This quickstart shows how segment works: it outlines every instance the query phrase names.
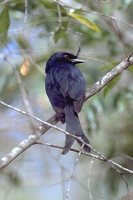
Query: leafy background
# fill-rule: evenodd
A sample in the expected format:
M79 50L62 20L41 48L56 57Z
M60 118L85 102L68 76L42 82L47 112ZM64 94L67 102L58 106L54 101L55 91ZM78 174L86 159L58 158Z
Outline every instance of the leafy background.
M44 120L46 120L54 113L46 96L44 86L44 66L49 56L56 51L68 51L76 54L79 44L81 48L81 53L80 57L86 61L84 65L79 65L87 81L88 87L101 78L104 74L115 66L132 51L133 35L132 12L133 4L133 0L91 0L87 1L75 0L64 0L60 1L44 0L32 1L16 0L5 0L0 2L0 99L14 106L38 116ZM66 191L71 175L72 175L70 195L70 199L75 199L114 200L118 199L126 193L126 187L124 182L118 174L104 163L81 156L76 170L73 171L76 155L71 152L63 157L60 150L53 148L49 148L44 145L34 145L0 173L0 199L37 199L41 200L48 199L65 199ZM106 86L104 90L90 99L86 102L80 115L83 127L93 146L99 151L107 156L126 154L133 157L133 125L132 121L133 115L133 95L132 66L128 71L124 71L121 75ZM38 124L34 121L10 109L0 105L0 153L1 157L7 153L21 141L34 131L34 129ZM41 138L41 142L47 142L60 145L64 145L64 135L54 130L50 130ZM117 156L112 158L132 170L133 165L132 161L124 157ZM130 191L132 191L133 185L132 176L126 176ZM76 142L74 147L79 148ZM62 124L58 125L65 128Z

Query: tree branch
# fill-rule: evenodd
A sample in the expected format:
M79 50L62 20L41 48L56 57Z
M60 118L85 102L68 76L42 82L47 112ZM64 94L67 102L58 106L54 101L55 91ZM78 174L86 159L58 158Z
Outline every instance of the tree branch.
M123 60L123 61L110 71L103 76L102 78L89 88L88 88L86 92L86 96L85 100L89 99L92 95L93 96L104 88L109 82L115 78L121 73L133 64L133 53L131 53L128 57Z
M28 116L42 123L35 131L35 132L28 137L19 144L14 148L6 155L0 160L0 170L7 166L15 159L26 150L31 146L34 144L36 144L40 137L51 127L62 132L67 135L69 135L68 134L82 142L84 144L84 141L80 138L73 135L67 132L56 126L54 126L58 121L55 116L55 115L45 122L38 118L34 116L32 116L24 111L23 111L5 103L2 101L0 101L0 105L1 104L11 109L13 109L20 113ZM103 88L112 80L126 69L133 64L133 52L131 55L126 58L118 65L105 75L98 81L87 90L85 100L89 99L89 98L97 93ZM98 152L90 145L86 143L85 144L89 146L90 146L96 155L91 157L94 157L103 161L105 161L113 168L119 173L126 173L133 174L133 171L126 168L125 168L117 163L116 163L110 159L108 159L104 156ZM91 156L91 154L89 154L85 153L85 155Z

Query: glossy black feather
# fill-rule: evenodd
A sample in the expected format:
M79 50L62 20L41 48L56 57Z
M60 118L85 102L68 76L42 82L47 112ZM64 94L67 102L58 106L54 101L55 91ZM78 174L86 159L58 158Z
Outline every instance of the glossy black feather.
M46 92L48 96L52 106L55 111L57 116L59 120L63 123L66 121L66 130L71 133L76 135L82 137L85 142L89 143L88 139L87 139L82 130L78 115L83 105L85 94L86 83L84 78L80 70L75 66L78 62L80 63L80 61L76 60L78 58L74 55L66 52L57 52L51 56L47 62L45 70L46 74L47 74L45 82ZM69 136L66 136L66 140L64 149L63 154L67 153L71 147L75 139ZM90 150L91 149L86 146L85 150L90 151Z

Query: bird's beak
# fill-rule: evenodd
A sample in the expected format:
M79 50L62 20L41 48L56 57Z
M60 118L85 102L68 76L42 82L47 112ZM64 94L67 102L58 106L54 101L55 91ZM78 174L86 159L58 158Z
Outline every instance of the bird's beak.
M81 60L77 58L73 59L70 61L75 64L81 63L85 63L85 61L83 60Z

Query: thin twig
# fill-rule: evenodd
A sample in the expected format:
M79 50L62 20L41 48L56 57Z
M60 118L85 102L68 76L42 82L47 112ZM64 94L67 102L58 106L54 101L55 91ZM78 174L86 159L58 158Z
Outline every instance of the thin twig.
M101 154L101 156L98 154L100 153L95 150L96 152L96 154L93 153L81 152L83 155L88 156L94 158L98 160L100 160L104 162L107 162L109 166L115 170L119 173L123 172L122 173L124 174L126 173L129 174L133 174L133 170L131 170L127 168L126 168L112 160L107 158ZM43 145L49 146L55 148L63 149L64 148L60 146L47 143L39 143L41 144L45 144ZM71 147L70 151L77 153L80 151L72 148Z
M88 186L89 194L89 198L90 200L94 200L93 197L91 187L91 179L92 169L94 162L94 158L93 156L89 165L89 169L88 180Z
M30 116L34 116L34 114L30 103L29 100L27 92L23 82L22 81L21 77L16 67L17 66L12 66L13 68L13 70L15 74L18 84L19 88L21 92L22 98L23 103L26 110L30 115ZM34 129L36 125L35 122L34 123L32 117L30 121L31 128L32 128Z
M9 2L11 0L4 0L4 1L0 3L0 6L5 4Z
M57 6L58 16L59 28L61 26L62 22L62 17L60 5L57 1Z
M131 27L133 27L133 24L120 20L117 18L113 16L104 14L104 13L97 12L90 9L86 9L88 10L82 8L82 12L87 13L93 14L96 15L100 17L104 17L108 18L112 20L114 20L122 24L127 25ZM76 8L65 3L59 0L53 0L53 2L60 4L62 6L67 8L76 10L78 8Z
M43 125L41 125L38 127L37 127L36 131L40 131L41 132L41 136L44 132L46 126L48 131L49 128L53 128L65 134L65 135L69 135L73 137L83 143L84 142L81 138L74 135L64 130L59 127L56 126L51 123L50 124L48 119L48 121L44 121L42 120L38 117L31 115L28 113L15 107L8 104L0 100L0 104L1 104L11 109L16 111L17 112L32 118L41 123ZM57 121L59 120L55 119L55 123L59 122ZM91 145L89 144L85 143L89 146ZM53 116L53 117L57 118L54 116Z
M28 11L28 0L24 0L25 8L24 19L24 23L28 22L27 21Z
M83 148L85 144L84 142L81 147L77 157L74 163L74 166L70 177L69 180L67 187L66 193L65 200L69 200L70 198L70 192L72 181L73 176L76 169L76 167L79 161L79 159L82 153Z
M25 88L20 75L16 68L16 66L13 67L13 68L17 81L22 95L22 99L25 106L26 110L31 116L34 115L29 101L28 98L28 96Z
M133 161L133 157L127 155L121 154L114 154L116 155L112 155L107 158L110 159L117 157L121 157L126 158L132 161Z
M20 112L20 110L18 109L14 109L14 106L13 109L25 115L32 117L38 121L42 123L42 125L37 128L34 134L32 134L27 138L21 142L21 143L5 156L1 159L0 164L0 169L2 169L7 166L21 154L32 145L40 142L38 142L38 141L41 136L42 135L49 129L49 125L54 128L62 132L70 135L76 139L80 140L83 144L85 142L81 139L59 128L51 124L55 124L57 121L55 120L57 120L55 116L53 116L46 122L44 122L37 117L30 116L29 114L23 111ZM118 173L122 172L124 173L133 174L133 171L122 166L115 162L110 159L107 158L94 149L91 145L89 145L92 150L95 151L96 155L94 154L83 152L81 152L85 155L93 157L100 160L108 163L110 167L111 167L117 171ZM8 105L8 109L13 107L6 104L1 101L0 102L3 105ZM52 147L60 148L62 148L55 145L56 146L47 144L49 143L46 144ZM79 152L80 151L74 150L71 151ZM43 126L43 123L45 123L45 126ZM85 145L88 145L86 142Z
M129 187L128 182L125 176L121 173L120 174L120 175L125 184L127 192L128 195L129 192Z
M34 116L33 111L31 107L30 103L28 99L28 95L26 91L26 89L23 83L20 75L15 65L11 65L13 64L9 62L11 61L8 61L8 59L6 56L5 59L9 64L11 66L14 73L17 81L18 83L19 88L22 96L22 100L26 110L29 114L30 116ZM16 109L14 108L12 107L12 109ZM10 54L10 49L9 52Z

